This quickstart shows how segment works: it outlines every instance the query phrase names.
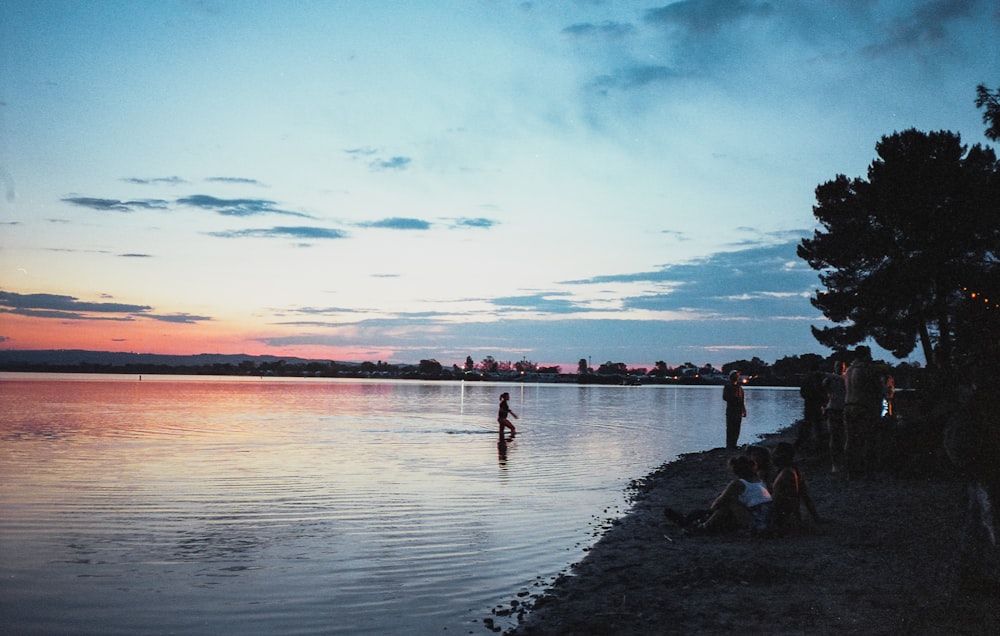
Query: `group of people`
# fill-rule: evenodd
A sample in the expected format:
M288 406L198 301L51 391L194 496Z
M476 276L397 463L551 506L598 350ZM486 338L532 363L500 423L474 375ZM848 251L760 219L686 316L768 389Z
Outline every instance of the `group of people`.
M815 522L821 521L801 472L793 462L797 448L821 455L828 450L833 472L846 471L849 477L863 476L881 468L884 443L882 416L893 414L894 383L891 376L880 373L873 363L870 347L858 346L850 366L840 360L835 362L831 373L814 373L807 378L800 391L804 401L804 415L796 444L781 441L772 452L761 446L750 446L744 454L731 458L729 464L735 477L707 509L683 515L669 508L665 510L667 518L691 533L716 533L742 529L757 533L785 534L802 528L803 506ZM747 414L745 395L739 370L730 371L722 396L726 404L726 449L737 449L742 420Z
M870 348L862 345L855 348L855 357L849 366L842 361L835 361L832 373L814 372L807 377L800 390L804 403L803 417L796 446L804 451L816 454L825 454L828 450L833 471L846 471L851 477L867 474L881 467L884 442L881 423L884 415L891 417L893 413L894 383L892 376L880 373L873 364ZM726 449L737 449L742 419L747 416L745 397L739 370L732 370L723 391L723 399L726 403Z
M832 373L813 374L808 377L800 392L804 400L804 413L798 441L799 447L822 456L828 450L833 472L845 471L852 477L868 474L881 467L884 448L884 430L883 417L893 417L894 382L891 375L880 373L873 364L869 346L859 346L850 365L835 360Z
M762 446L750 446L745 454L733 457L728 461L735 477L706 509L684 515L668 507L664 512L668 519L691 534L716 534L742 530L764 536L780 536L799 532L803 527L802 507L806 509L814 522L822 522L811 497L804 477L794 462L795 448L793 444L781 441L772 452Z

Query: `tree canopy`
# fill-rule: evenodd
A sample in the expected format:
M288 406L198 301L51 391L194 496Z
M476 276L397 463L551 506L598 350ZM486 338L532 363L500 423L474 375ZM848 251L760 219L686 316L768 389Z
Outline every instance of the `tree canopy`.
M986 137L995 141L1000 140L1000 88L992 92L987 89L985 85L978 85L977 90L976 108L984 108L983 117L983 121L987 126L985 133Z
M967 299L969 285L979 285L995 271L1000 237L1000 169L993 149L963 146L958 134L946 131L927 133L911 129L884 136L876 146L877 158L870 164L866 179L840 176L817 187L813 213L822 227L800 243L797 254L819 273L823 287L810 302L837 326L811 329L821 344L838 350L870 338L900 359L909 355L919 342L928 364L949 365L954 344L957 318Z

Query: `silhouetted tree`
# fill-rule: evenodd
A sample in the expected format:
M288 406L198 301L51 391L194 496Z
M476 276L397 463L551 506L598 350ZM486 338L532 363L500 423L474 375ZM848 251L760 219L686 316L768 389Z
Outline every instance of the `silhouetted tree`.
M440 375L443 367L436 359L424 359L419 361L418 370L421 375L432 376Z
M535 362L527 360L526 358L522 358L522 360L518 361L514 366L515 370L521 373L526 373L533 372L537 371L538 366Z
M484 373L496 373L499 367L499 363L491 356L488 356L482 360L480 364L480 370Z
M627 372L627 364L620 362L616 363L608 361L599 366L596 374L603 375L625 375Z
M755 356L750 361L744 360L740 360L724 364L721 369L724 374L727 374L733 370L738 370L744 376L748 378L753 377L765 377L769 376L771 371L770 366L760 358Z
M993 92L989 91L985 85L978 85L977 90L976 108L984 108L983 121L987 126L985 136L990 139L996 141L1000 140L1000 88Z
M467 356L464 366L464 371L467 372L471 371L475 368L475 364L471 356Z
M883 137L876 147L878 158L869 166L867 179L840 176L817 187L814 214L823 229L801 242L797 254L819 273L824 288L810 302L838 326L811 329L819 343L838 350L870 338L899 358L909 355L919 341L927 362L948 365L954 338L954 321L966 281L976 280L984 268L995 261L1000 229L1000 198L998 194L999 167L993 150L976 145L967 151L957 134L945 131L926 133L912 129Z

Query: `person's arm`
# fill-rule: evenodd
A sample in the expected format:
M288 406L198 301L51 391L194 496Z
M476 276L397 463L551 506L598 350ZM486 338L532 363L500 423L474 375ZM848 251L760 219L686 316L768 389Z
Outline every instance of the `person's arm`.
M800 491L800 498L813 520L817 523L822 522L809 493L805 479L799 473Z
M735 479L730 482L724 490L712 503L710 507L711 510L715 510L730 500L736 500L745 490L745 486L741 479Z
M509 414L515 418L515 419L519 419L516 413L515 414L512 410L508 412L510 413Z

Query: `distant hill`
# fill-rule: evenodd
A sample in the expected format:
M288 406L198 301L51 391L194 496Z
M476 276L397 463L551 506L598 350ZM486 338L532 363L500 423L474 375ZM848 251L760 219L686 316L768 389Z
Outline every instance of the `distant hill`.
M237 366L244 362L251 362L256 365L281 361L291 364L307 364L311 362L329 363L329 360L313 360L291 357L280 357L267 355L227 354L167 355L156 354L77 350L0 350L0 367L9 368L16 366L32 366L36 365L64 367L75 365L94 365L115 367L160 365L174 367L201 367L227 364Z

